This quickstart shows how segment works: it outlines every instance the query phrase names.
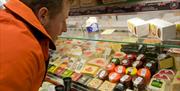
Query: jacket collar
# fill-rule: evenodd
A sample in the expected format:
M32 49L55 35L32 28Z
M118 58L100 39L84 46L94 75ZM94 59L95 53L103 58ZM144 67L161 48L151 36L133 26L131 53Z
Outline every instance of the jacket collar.
M55 46L52 39L46 31L45 29L35 15L32 10L20 1L18 0L8 0L8 1L5 5L6 9L7 7L8 9L22 18L27 22L34 27L44 35L50 40L50 48L54 50L57 48Z

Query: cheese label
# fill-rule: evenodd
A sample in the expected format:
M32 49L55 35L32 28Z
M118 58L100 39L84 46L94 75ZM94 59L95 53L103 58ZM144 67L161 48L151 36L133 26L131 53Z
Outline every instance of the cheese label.
M117 77L117 73L113 73L109 78L111 80L112 80Z
M118 66L118 73L122 73L123 71L123 67L122 66Z
M124 82L127 78L128 80L128 77L130 76L126 75L124 76L119 80L122 82Z
M147 70L146 69L142 69L141 74L141 76L145 77Z
M134 82L134 85L136 86L144 79L141 77L137 77Z

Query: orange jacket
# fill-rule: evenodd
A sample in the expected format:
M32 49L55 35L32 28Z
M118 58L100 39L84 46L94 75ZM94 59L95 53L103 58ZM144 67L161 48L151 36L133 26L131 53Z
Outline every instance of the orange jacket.
M38 91L39 87L40 87L44 77L45 73L45 60L48 60L48 54L49 44L51 48L51 49L55 49L55 47L51 39L51 38L40 23L30 8L29 8L24 4L18 0L9 0L5 5L5 9L1 9L0 12L0 91Z

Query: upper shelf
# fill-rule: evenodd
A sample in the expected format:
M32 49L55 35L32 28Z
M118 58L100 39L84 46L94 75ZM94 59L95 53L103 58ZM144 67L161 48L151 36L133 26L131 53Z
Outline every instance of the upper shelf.
M60 36L59 37L59 38L68 39L74 39L83 40L94 41L109 42L127 44L131 43L135 43L147 45L152 45L164 47L169 48L180 48L180 38L173 39L167 40L162 41L156 38L151 38L146 36L139 38L135 36L134 36L130 33L127 31L116 31L111 34L106 35L101 32L97 32L91 33L90 34L86 32L77 30L78 31L71 31L64 33Z
M180 9L180 0L146 0L138 1L136 0L136 2L126 2L110 4L99 4L95 6L84 7L76 8L72 8L70 12L70 16L76 16L85 15L89 15L106 14L117 14L122 13L139 12L151 11L168 10L173 10ZM131 1L133 0L129 0Z

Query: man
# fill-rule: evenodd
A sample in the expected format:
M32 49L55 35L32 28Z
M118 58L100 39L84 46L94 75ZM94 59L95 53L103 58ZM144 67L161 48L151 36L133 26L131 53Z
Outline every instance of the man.
M66 31L66 25L65 21L68 16L69 8L70 4L70 0L7 0L6 4L4 5L5 9L0 9L0 91L37 91L41 85L45 75L46 65L48 58L48 52L49 46L51 49L55 49L55 45L53 44L53 40L56 40L57 36Z

